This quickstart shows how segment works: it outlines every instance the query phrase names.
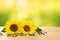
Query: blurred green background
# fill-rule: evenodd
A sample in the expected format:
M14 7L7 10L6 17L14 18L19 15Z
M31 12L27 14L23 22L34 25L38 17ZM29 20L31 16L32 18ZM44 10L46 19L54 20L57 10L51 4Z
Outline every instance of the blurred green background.
M5 24L8 20L17 19L21 21L26 20L32 20L39 28L40 26L43 27L45 26L50 27L48 26L52 27L52 26L56 27L60 27L60 0L0 0L0 26L4 26Z

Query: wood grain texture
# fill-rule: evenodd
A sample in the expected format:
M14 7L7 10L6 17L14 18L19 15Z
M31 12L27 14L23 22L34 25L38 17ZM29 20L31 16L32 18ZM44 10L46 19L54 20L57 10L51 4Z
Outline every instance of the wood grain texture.
M5 35L1 36L0 35L0 40L60 40L60 27L42 27L40 28L44 30L42 31L46 31L48 33L45 35L40 35L36 33L36 35L34 36L24 36L12 37L8 37L3 33ZM0 26L0 31L2 29Z

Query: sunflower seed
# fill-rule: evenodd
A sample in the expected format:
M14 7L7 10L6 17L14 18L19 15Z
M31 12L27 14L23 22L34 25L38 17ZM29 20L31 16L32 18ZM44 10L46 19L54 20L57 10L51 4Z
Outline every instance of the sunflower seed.
M3 36L2 32L1 34L0 32L0 36Z
M29 34L29 36L35 36L35 34Z
M11 34L7 34L8 37L11 37Z

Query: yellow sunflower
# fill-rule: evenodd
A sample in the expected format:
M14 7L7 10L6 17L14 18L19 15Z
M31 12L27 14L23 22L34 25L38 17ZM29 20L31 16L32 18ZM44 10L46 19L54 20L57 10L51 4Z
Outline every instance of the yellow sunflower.
M21 28L19 24L20 24L18 20L11 20L7 22L5 26L6 30L6 34L9 34L20 33L22 32Z
M28 20L24 21L20 24L21 28L22 26L23 34L34 34L36 31L37 27L36 26L32 21L29 20L27 21Z

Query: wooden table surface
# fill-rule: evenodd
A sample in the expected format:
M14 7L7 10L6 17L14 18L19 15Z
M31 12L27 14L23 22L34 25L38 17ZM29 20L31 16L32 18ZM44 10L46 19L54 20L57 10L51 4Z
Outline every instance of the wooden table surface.
M42 31L46 31L48 33L45 35L40 35L36 33L36 35L34 36L22 36L12 37L8 37L3 33L5 35L1 36L0 35L0 40L60 40L60 27L42 27L40 28L44 30ZM2 30L2 27L0 27L0 30Z

